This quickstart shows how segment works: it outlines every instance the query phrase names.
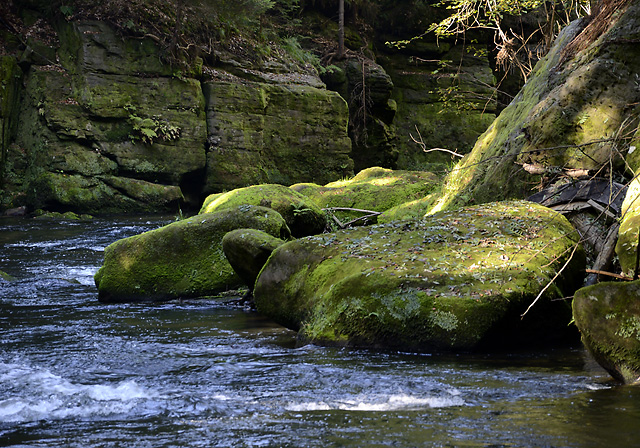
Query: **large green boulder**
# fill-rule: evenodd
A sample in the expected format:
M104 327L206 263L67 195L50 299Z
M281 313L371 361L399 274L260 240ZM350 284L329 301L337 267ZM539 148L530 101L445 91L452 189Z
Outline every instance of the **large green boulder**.
M214 194L207 197L201 207L200 214L211 213L245 204L262 206L270 208L280 213L291 230L292 236L299 237L322 233L327 225L326 215L313 201L285 186L276 184L262 184L254 186L236 189L225 193Z
M242 282L226 260L222 247L222 239L227 232L240 228L252 228L261 230L275 237L286 238L290 235L286 224L279 214L268 208L246 205L210 214L199 215L138 235L117 241L106 248L103 265L95 275L95 282L98 289L98 300L105 302L152 301L207 296L242 285Z
M596 361L616 379L625 383L634 383L640 379L640 280L631 282L604 282L578 290L574 296L573 311L575 322L581 333L583 342Z
M307 197L323 208L349 208L381 212L409 201L418 199L428 195L436 189L440 178L430 172L394 170L377 167L372 167L361 171L352 178L329 183L324 186L306 183L291 185L292 189ZM335 215L344 222L362 216L362 212L335 210Z
M468 350L511 345L540 344L568 336L571 313L569 304L561 299L572 294L582 281L585 260L576 232L563 216L537 204L525 202L489 204L436 214L420 220L401 221L309 237L286 243L275 250L257 279L254 294L258 311L287 327L297 330L302 338L316 343L395 348L406 350ZM525 316L521 316L540 294L540 299ZM566 263L561 276L553 278Z

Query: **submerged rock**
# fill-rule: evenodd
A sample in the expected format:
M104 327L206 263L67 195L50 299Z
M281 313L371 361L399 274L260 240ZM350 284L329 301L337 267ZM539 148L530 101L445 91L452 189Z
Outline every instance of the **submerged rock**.
M227 262L222 249L222 239L227 232L240 228L255 228L279 238L289 238L289 231L282 217L271 209L248 205L238 207L209 214L199 215L138 235L117 241L105 249L104 263L95 276L99 300L105 302L152 301L206 296L242 285L242 281Z
M0 283L3 281L11 282L16 280L16 278L5 272L0 270Z
M285 186L274 184L263 184L254 186L236 189L225 193L214 194L207 197L201 209L199 214L211 213L245 204L261 206L270 208L280 213L291 230L292 236L299 237L322 233L327 225L326 215L313 201Z
M223 238L222 245L225 256L234 270L250 289L253 290L254 285L260 271L273 251L278 247L285 243L285 241L260 230L250 229L237 229L226 234Z
M541 344L566 337L572 331L567 326L572 314L568 303L559 299L573 293L580 283L584 266L584 255L576 233L564 216L528 201L490 204L437 214L421 220L402 221L304 238L284 244L275 250L258 277L254 292L257 310L281 324L299 331L301 338L317 343L377 347L391 347L406 350L467 350L519 344ZM521 315L566 262L565 271L542 294L541 299L522 320Z
M86 221L91 221L93 218L93 216L86 214L79 215L73 212L67 212L63 213L46 211L39 209L34 212L34 219L41 220L63 220Z
M578 290L574 296L573 311L575 322L581 333L583 342L596 361L616 379L625 383L637 383L640 378L640 281L619 283L605 282Z

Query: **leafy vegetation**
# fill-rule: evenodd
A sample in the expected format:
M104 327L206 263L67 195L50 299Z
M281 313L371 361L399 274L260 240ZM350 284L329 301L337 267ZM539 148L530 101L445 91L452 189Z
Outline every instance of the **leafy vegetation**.
M431 25L427 30L439 37L463 36L468 32L475 29L487 30L493 32L497 64L502 66L505 70L517 68L525 80L531 72L536 61L548 52L552 42L560 29L574 19L590 13L590 2L586 0L554 0L550 1L536 0L443 0L438 4L452 12L444 19ZM535 12L538 26L531 31L526 31L521 17ZM514 18L519 18L519 27L510 26Z
M154 116L150 118L144 118L137 115L135 106L128 106L125 108L129 113L128 120L132 127L132 132L129 136L132 142L140 140L144 143L151 145L158 139L165 141L170 141L178 139L181 131L179 127L171 124L166 120L158 116Z

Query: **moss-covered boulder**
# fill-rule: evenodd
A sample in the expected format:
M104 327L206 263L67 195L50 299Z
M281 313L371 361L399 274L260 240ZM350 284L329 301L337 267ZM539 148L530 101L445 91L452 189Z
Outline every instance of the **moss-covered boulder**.
M83 214L79 215L73 212L67 212L63 213L57 212L50 212L40 209L33 212L33 219L46 221L48 220L55 221L59 220L74 221L90 221L94 219L91 215L87 214Z
M268 208L245 205L208 214L198 215L142 234L116 241L105 249L104 263L95 276L99 300L104 302L153 301L181 298L206 296L242 285L242 281L227 262L222 249L222 239L227 232L240 228L255 228L279 238L288 238L289 231L282 217L276 212Z
M422 198L406 202L389 209L377 217L379 223L386 223L401 220L420 219L428 214L437 198L438 190Z
M640 236L640 181L636 176L630 183L622 207L622 215L620 225L618 240L616 246L616 253L618 256L622 272L632 278L636 269L636 260L638 256Z
M638 382L640 378L640 281L622 283L604 282L578 290L574 296L573 311L575 322L581 333L583 342L596 361L616 379L626 383Z
M353 178L329 183L324 186L313 184L301 184L291 185L292 189L307 197L323 208L350 208L382 212L400 204L423 197L434 191L438 185L439 177L429 172L394 170L377 167L372 167L361 171ZM336 215L344 221L362 216L362 213L336 210Z
M234 270L250 290L253 290L254 285L260 271L273 251L278 247L286 242L260 230L250 229L237 229L226 234L223 238L222 245L225 256Z
M211 213L245 204L256 205L270 208L278 212L285 220L290 229L293 236L298 237L322 233L327 224L326 215L313 201L287 187L276 184L264 184L236 189L226 193L214 194L206 198L199 214Z
M257 310L281 324L299 331L301 338L318 343L397 348L409 350L468 350L508 345L539 344L567 337L571 312L569 304L559 299L572 294L582 281L585 260L577 235L568 221L559 214L539 205L527 202L495 203L435 214L422 220L402 221L304 238L286 243L275 250L257 279L254 292ZM544 289L566 262L563 274L548 288ZM542 296L522 320L521 316L538 295Z

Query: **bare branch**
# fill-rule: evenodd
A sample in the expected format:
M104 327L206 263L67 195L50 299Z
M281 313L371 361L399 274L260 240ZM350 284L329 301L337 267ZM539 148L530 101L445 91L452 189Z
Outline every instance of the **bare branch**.
M436 148L426 149L426 145L424 142L420 132L418 129L417 125L415 125L416 131L418 133L419 139L418 141L411 133L409 135L413 142L419 145L425 153L434 152L434 151L445 152L453 155L454 156L462 158L464 155L447 149L441 148Z
M562 267L556 274L551 281L548 282L545 286L540 292L535 299L521 316L522 319L529 311L538 301L546 291L554 282L568 266L580 245L576 244L571 254L565 263Z

